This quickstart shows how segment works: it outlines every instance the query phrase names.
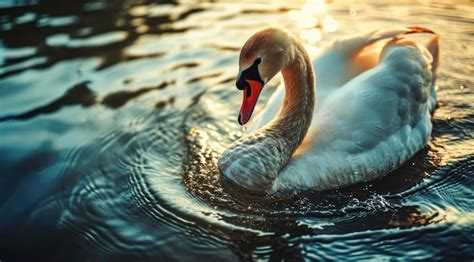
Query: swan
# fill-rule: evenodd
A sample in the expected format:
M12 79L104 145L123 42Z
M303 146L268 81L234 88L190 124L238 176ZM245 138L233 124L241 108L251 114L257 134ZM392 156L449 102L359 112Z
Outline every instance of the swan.
M438 35L429 29L421 27L396 27L365 32L338 39L323 49L313 63L300 40L285 30L278 28L268 28L258 32L249 38L241 49L236 87L244 93L238 121L242 126L249 122L261 91L265 84L280 71L283 77L283 86L278 87L263 109L249 124L246 133L226 149L218 159L218 167L224 179L249 192L258 193L308 189L319 191L338 188L359 182L373 180L386 174L400 166L426 145L432 130L431 116L436 104L435 80L439 57ZM409 34L429 33L432 37L425 43L410 39Z

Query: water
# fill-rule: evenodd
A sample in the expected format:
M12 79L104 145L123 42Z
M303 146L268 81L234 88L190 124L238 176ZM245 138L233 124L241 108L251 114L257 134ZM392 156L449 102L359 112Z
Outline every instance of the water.
M83 261L88 260L246 260L259 259L316 260L377 259L425 259L471 261L474 257L474 211L473 194L474 146L473 75L474 7L471 1L402 1L394 7L382 2L331 1L318 18L330 15L330 23L316 31L304 28L309 22L294 12L302 8L303 2L269 1L258 3L227 1L192 2L129 0L103 1L8 1L0 1L0 109L0 261L29 260ZM332 38L363 30L403 24L427 26L441 34L442 62L437 84L439 101L434 117L434 131L429 145L401 168L379 180L329 192L297 192L280 196L250 196L221 183L215 165L219 152L243 133L236 120L241 96L234 86L239 48L252 33L264 27L278 25L301 35L312 50ZM275 79L261 96L260 108L280 80Z

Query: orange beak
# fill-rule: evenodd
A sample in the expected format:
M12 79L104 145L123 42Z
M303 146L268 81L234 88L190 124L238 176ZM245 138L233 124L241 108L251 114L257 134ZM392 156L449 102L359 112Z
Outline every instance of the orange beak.
M243 94L243 99L238 120L239 124L241 125L245 125L250 119L257 102L259 96L263 86L261 82L253 80L246 80L248 79L244 80L249 84L249 87L244 89Z

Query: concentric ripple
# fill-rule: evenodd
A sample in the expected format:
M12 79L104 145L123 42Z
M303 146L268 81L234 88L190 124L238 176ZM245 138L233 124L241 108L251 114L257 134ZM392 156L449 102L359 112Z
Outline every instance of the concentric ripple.
M285 1L267 1L258 4L216 1L91 1L8 1L0 6L5 12L1 19L0 72L0 233L0 260L104 261L285 260L450 260L473 261L474 231L474 166L473 61L472 4L468 1L444 1L429 4L414 2L401 5L382 5L376 2L308 1L303 6ZM395 24L421 25L432 28L442 36L442 60L438 80L438 107L433 117L434 130L428 146L397 170L378 180L327 192L301 191L259 196L249 195L221 181L216 162L223 149L243 134L236 120L241 95L234 85L240 46L252 33L263 27L279 25L301 36L311 53L332 38L371 28L389 27ZM280 81L278 77L263 90L257 109L261 108Z

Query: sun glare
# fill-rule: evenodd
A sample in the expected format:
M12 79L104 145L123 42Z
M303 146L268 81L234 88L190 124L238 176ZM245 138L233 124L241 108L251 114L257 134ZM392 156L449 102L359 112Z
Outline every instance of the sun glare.
M324 0L307 0L301 7L300 9L290 11L289 16L298 26L300 30L299 35L302 40L312 49L316 48L322 39L322 33L328 33L337 31L339 28L339 23L335 18L328 14L328 9L326 4Z

